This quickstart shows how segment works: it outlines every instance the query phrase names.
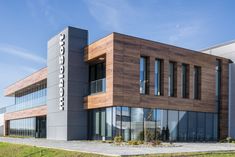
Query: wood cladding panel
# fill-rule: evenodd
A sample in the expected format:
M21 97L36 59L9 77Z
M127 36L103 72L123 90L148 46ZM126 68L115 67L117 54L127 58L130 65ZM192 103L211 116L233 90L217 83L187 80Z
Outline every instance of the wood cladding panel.
M5 89L4 94L5 96L9 96L14 95L15 92L27 87L41 81L46 79L47 77L47 68L48 67L44 68L23 79L11 85Z
M95 108L112 106L113 104L113 36L112 34L108 36L91 44L85 48L85 52L84 59L88 63L98 59L98 58L102 56L102 57L105 56L106 68L106 92L99 93L91 95L84 97L84 108L86 109L90 109Z

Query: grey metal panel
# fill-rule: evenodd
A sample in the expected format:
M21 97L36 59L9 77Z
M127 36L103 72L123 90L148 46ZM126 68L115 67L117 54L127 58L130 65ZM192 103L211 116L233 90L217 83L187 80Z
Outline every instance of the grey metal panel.
M48 88L47 103L48 107L47 126L47 139L66 140L87 139L87 115L86 111L83 107L83 96L87 93L88 87L88 65L83 61L84 55L84 48L88 43L88 31L71 27L68 27L60 33L65 33L65 61L64 68L65 66L64 81L65 85L64 90L65 91L64 98L64 110L59 110L59 77L59 54L60 50L59 41L59 34L52 38L48 43L48 73L47 84Z
M233 63L232 62L229 66L229 136L235 139L235 80L234 82L235 78L235 64Z

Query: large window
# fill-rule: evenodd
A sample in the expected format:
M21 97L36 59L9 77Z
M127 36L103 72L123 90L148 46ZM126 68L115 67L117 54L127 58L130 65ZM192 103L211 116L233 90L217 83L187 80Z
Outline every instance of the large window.
M107 132L106 130L106 136L111 139L112 137L112 108L110 107L111 108L106 108L106 128Z
M47 93L47 86L46 81L41 81L43 82L36 83L38 84L33 86L29 89L24 89L15 93L15 104L10 106L6 107L6 112L13 112L22 110L37 107L42 105L46 105Z
M196 135L197 127L196 128L197 121L196 112L188 112L188 140L191 141L196 141L196 139L197 133Z
M209 141L213 140L213 130L214 118L212 113L206 113L206 135L205 133L206 136L205 137L207 141Z
M181 90L182 94L182 97L185 98L189 98L189 65L187 64L182 64L182 92Z
M167 110L156 109L156 117L157 115L156 122L156 138L159 139L164 140L164 141L168 140L169 136L169 130L167 122Z
M213 141L217 140L218 128L217 114L215 113L194 112L188 111L165 110L161 109L140 108L120 107L109 107L111 108L106 108L91 110L89 112L89 125L89 130L91 130L90 139L102 140L104 136L108 140L112 139L116 136L121 136L124 141L135 140L139 140L152 141L158 139L164 141Z
M147 57L141 57L140 60L140 94L148 94L148 68Z
M188 120L188 113L184 111L179 111L179 122L178 126L179 124L178 128L179 126L178 140L181 141L187 141L187 136Z
M131 120L130 109L129 107L122 107L122 136L124 141L129 141L131 139L130 134L131 121L129 120Z
M106 80L105 82L106 73L105 62L101 62L103 63L99 63L90 65L89 69L89 73L90 89L90 94L92 94L100 92L104 92L106 87Z
M197 113L197 141L203 141L205 138L205 113Z
M156 117L155 114L155 110L153 109L144 109L144 140L147 141L151 141L155 139L155 125L156 125L155 121Z
M26 118L24 119L10 120L9 125L10 125L9 128L9 135L24 136L35 137L36 125L36 118Z
M177 140L178 128L178 111L174 111L170 110L168 112L168 119L169 135L169 140L171 141L175 141Z
M201 67L197 66L194 66L194 99L201 99Z
M144 129L143 126L144 128L143 121L143 108L132 108L131 111L131 139L134 140L143 140L144 135L143 133Z
M159 59L156 59L155 62L155 95L160 96L158 95L163 95L163 60Z
M168 96L176 97L177 89L176 90L177 84L177 69L176 62L169 62L168 75Z

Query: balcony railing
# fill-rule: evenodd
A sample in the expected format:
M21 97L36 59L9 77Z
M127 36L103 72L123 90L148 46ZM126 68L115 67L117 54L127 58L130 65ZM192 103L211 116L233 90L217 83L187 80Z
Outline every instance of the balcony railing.
M106 79L104 78L102 79L101 79L93 81L90 82L90 94L93 94L101 92L105 92L106 90Z

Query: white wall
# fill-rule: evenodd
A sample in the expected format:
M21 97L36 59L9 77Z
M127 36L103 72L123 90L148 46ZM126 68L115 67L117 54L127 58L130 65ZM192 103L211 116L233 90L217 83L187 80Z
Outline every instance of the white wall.
M0 114L0 136L3 135L3 131L4 119L4 114Z

